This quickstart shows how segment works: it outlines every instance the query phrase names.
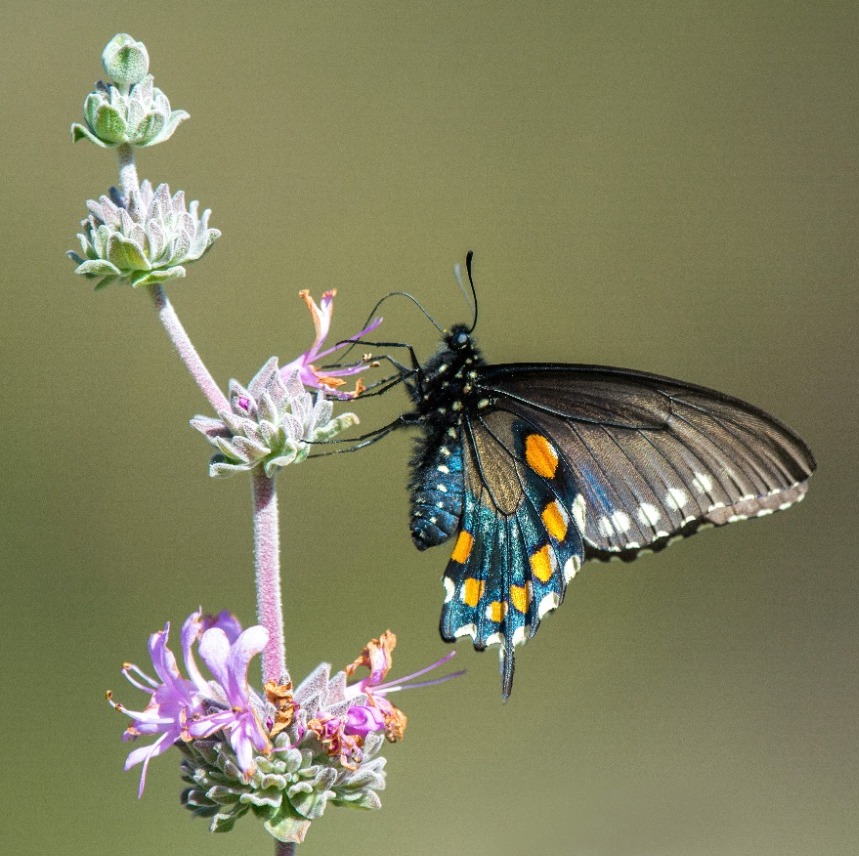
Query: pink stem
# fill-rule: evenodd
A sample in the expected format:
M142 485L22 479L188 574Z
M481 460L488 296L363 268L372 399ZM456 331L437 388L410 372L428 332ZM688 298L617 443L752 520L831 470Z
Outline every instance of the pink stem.
M275 856L294 856L297 846L295 843L287 842L276 842L275 849Z
M277 499L274 480L266 476L262 466L257 466L251 473L252 479L257 611L258 620L269 632L269 640L263 652L263 678L281 683L286 671L282 603L279 560L279 533Z
M200 358L161 285L152 285L149 289L156 306L161 322L180 357L185 364L195 381L215 411L230 410L229 402Z

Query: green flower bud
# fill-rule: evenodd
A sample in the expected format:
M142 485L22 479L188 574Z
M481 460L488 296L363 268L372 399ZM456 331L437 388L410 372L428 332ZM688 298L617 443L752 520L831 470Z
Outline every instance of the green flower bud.
M208 228L209 210L198 216L198 201L192 201L187 211L182 190L171 197L168 185L162 184L153 190L150 182L146 179L126 203L115 187L111 189L111 195L88 201L89 217L82 221L84 232L77 234L81 244L81 254L71 251L67 254L78 264L75 273L100 280L96 287L100 288L114 281L127 282L134 287L162 282L186 276L184 264L199 259L220 235L220 230Z
M102 54L102 63L106 73L123 92L142 81L148 73L149 67L149 56L145 45L141 42L135 41L129 34L121 33L114 36L106 46Z

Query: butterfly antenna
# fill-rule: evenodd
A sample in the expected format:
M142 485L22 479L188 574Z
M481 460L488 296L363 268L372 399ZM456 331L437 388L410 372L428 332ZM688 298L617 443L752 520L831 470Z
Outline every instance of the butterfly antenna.
M400 291L395 291L387 294L379 299L369 314L366 322L364 326L369 326L372 320L383 303L390 298L396 296L404 297L412 301L430 322L441 334L444 334L444 330L433 318L418 300L412 295L406 292ZM344 352L343 359L357 346L358 342L352 345Z
M466 269L468 277L471 294L469 295L464 286L461 273L461 266L457 263L454 268L454 273L460 288L468 301L471 303L473 310L473 318L471 326L468 331L469 335L475 329L478 316L478 305L475 285L473 281L472 270L473 251L469 250L466 255Z

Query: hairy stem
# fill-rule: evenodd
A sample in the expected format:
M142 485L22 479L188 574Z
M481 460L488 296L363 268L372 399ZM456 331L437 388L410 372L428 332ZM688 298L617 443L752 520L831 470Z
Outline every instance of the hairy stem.
M265 681L272 680L280 683L286 671L279 551L279 529L277 499L274 480L266 476L263 467L259 466L252 471L252 483L257 611L258 621L269 631L269 640L262 654L263 662L263 677Z
M215 411L229 410L229 402L202 361L164 291L160 285L151 285L149 290L158 311L160 320L176 350L197 384Z
M124 200L128 201L132 191L139 192L139 182L135 163L135 159L133 146L127 143L118 146L119 166L119 179L120 187Z
M275 856L294 856L297 847L296 843L282 842L277 841L275 847Z

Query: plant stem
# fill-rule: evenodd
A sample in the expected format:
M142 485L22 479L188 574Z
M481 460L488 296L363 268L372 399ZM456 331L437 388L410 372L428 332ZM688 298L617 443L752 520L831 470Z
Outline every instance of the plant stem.
M275 856L294 856L297 846L295 843L281 842L276 842Z
M279 551L279 529L277 499L274 480L266 476L262 465L252 471L252 482L257 610L258 621L269 631L269 640L262 654L264 681L272 680L280 684L286 671Z
M157 309L161 322L180 357L185 364L195 381L215 411L230 410L229 402L202 361L164 291L160 285L151 285L149 290Z
M118 146L119 168L119 176L120 188L126 203L129 199L132 191L139 192L139 182L135 163L134 148L128 143Z

